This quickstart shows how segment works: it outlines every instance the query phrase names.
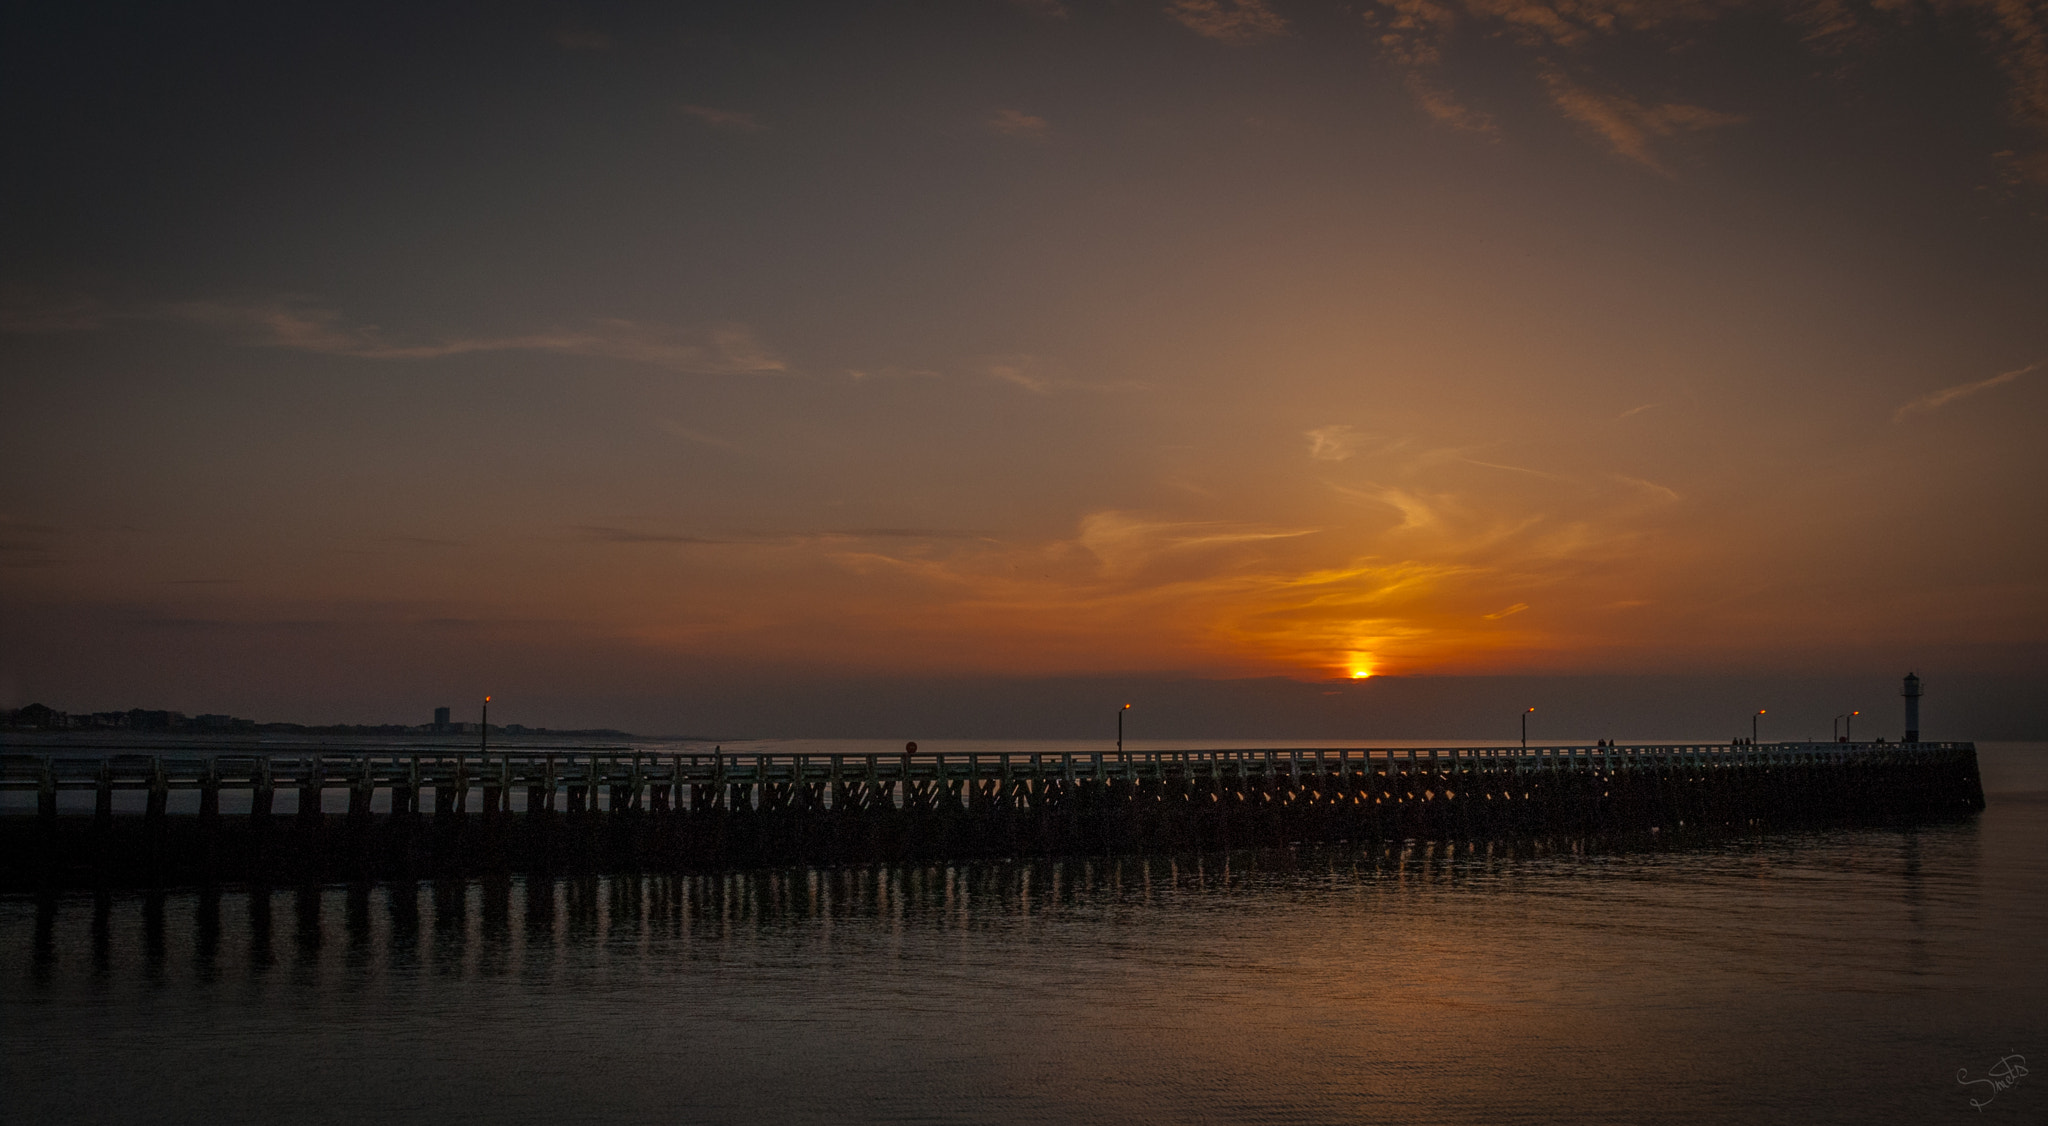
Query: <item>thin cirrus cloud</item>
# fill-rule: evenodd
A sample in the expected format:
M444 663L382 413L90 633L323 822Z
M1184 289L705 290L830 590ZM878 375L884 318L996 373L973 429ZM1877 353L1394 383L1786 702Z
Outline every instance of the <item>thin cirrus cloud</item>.
M585 525L574 528L579 538L598 543L636 545L714 545L730 543L730 541L692 535L642 531L612 526Z
M1743 117L1683 103L1646 104L1619 93L1595 91L1552 69L1542 76L1556 106L1568 117L1597 132L1613 152L1657 173L1668 176L1672 172L1653 149L1654 143L1684 132L1695 132L1741 124Z
M609 50L616 45L612 37L604 33L588 29L564 28L556 31L553 35L555 42L565 50L579 52L599 52Z
M1558 110L1587 127L1617 153L1659 174L1669 174L1668 161L1656 151L1684 134L1736 124L1739 116L1679 101L1611 90L1612 83L1595 77L1604 45L1635 41L1657 52L1699 48L1701 27L1734 19L1759 28L1773 18L1784 26L1794 46L1831 60L1879 52L1897 35L1926 36L1935 24L1963 43L1974 36L2005 87L2009 121L2031 137L2031 151L2000 150L2000 161L2018 178L2048 184L2048 32L2048 8L2030 0L1931 0L1924 4L1857 4L1844 0L1678 0L1666 4L1636 0L1377 0L1364 14L1381 58L1400 72L1417 108L1442 125L1493 136L1499 129L1491 115L1466 103L1442 76L1446 62L1463 42L1506 41L1530 52L1533 69ZM1823 74L1842 74L1840 64L1824 67Z
M1045 118L1014 109L1005 108L998 111L984 123L987 129L996 134L1030 140L1044 140L1051 136L1052 128L1050 122Z
M85 294L46 294L18 285L0 286L0 334L17 335L34 335L82 332L105 327L110 313L101 302Z
M350 323L338 311L289 303L247 303L196 301L163 306L149 317L213 327L239 335L252 345L385 361L427 360L474 353L536 352L615 359L697 374L745 374L788 370L786 363L745 325L726 325L697 329L685 329L614 318L597 320L581 328L558 328L520 335L460 337L413 343L393 341L375 326Z
M905 367L898 365L880 365L875 367L846 369L847 377L856 382L886 379L931 379L943 377L943 373L934 369Z
M742 530L726 536L709 536L687 533L644 530L610 525L579 525L571 529L576 538L589 542L608 544L752 547L774 547L849 540L975 540L988 538L989 533L983 530L909 527L872 527L836 528L814 531L779 532L758 530Z
M1934 411L1954 402L2015 381L2041 366L2036 362L1977 381L1953 386L1930 393L1900 406L1894 411L1894 422L1899 423L1914 415Z
M710 128L729 132L754 133L763 131L768 127L755 113L723 109L695 104L683 104L678 107L678 111L697 122Z
M1362 666L1395 671L1447 662L1469 665L1539 642L1558 626L1499 625L1544 598L1566 608L1614 598L1616 571L1644 550L1639 510L1627 496L1595 486L1560 512L1533 518L1475 496L1418 496L1391 489L1373 489L1370 500L1415 511L1398 529L1373 523L1290 527L1111 510L1090 512L1070 537L1025 542L985 536L944 546L928 539L900 550L881 540L842 550L825 541L815 549L857 581L844 604L808 614L887 613L892 637L915 638L928 658L986 660L962 639L1000 635L1004 654L1028 666L1156 666L1162 659L1210 669L1280 667L1337 676ZM889 589L900 597L859 609ZM1569 629L1576 618L1550 616ZM792 541L778 551L807 550Z
M1331 425L1306 431L1304 435L1308 442L1310 458L1314 460L1335 462L1347 460L1358 453L1364 438L1348 425Z
M1286 20L1272 10L1264 0L1172 0L1165 9L1169 16L1196 34L1228 45L1241 46L1284 35L1288 27Z
M989 359L983 369L989 378L1037 395L1050 395L1067 391L1078 391L1099 393L1140 391L1148 389L1148 385L1140 381L1120 380L1093 382L1071 378L1063 373L1057 365L1040 357L1030 356L1005 356Z
M47 567L59 561L53 543L61 534L61 529L51 525L15 521L0 518L0 568L26 568Z
M664 432L695 444L733 451L737 451L742 448L740 443L732 439L690 428L672 419L663 418L655 420L655 426Z

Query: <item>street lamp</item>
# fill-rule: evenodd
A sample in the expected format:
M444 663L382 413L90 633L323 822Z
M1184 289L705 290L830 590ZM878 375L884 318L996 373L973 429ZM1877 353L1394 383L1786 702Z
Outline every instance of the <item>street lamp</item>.
M1532 707L1528 707L1521 715L1521 747L1526 750L1527 742L1527 715L1533 713L1536 709Z
M1756 713L1752 716L1752 745L1756 744L1758 729L1758 720L1762 715L1767 714L1766 709L1758 709Z
M1131 708L1131 704L1127 703L1122 705L1118 712L1118 724L1117 749L1120 760L1123 755L1123 715Z
M480 728L480 754L487 753L488 739L488 707L491 697L487 695L483 701Z
M1853 743L1853 720L1856 716L1860 715L1860 711L1853 711L1845 717L1844 729L1845 741Z
M1840 729L1843 720L1848 717L1842 715L1837 715L1831 723L1831 738L1838 742L1843 741Z

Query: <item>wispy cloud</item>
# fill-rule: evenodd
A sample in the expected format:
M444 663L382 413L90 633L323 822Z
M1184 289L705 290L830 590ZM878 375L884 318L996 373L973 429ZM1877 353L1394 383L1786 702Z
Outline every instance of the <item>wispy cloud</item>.
M1304 433L1309 445L1309 456L1314 460L1335 462L1347 460L1356 454L1363 439L1352 426L1339 424L1312 429Z
M728 450L739 450L739 442L686 427L672 419L658 419L655 424L660 430L693 443Z
M1660 404L1648 403L1631 408L1620 413L1615 420L1622 421L1653 409Z
M580 538L594 542L637 545L713 545L732 542L693 535L643 531L607 526L582 525L573 529Z
M1375 504L1393 508L1401 514L1401 522L1391 530L1398 532L1432 528L1439 523L1438 512L1431 501L1412 492L1396 487L1373 485L1357 488L1332 484L1331 488L1341 495Z
M763 131L767 127L755 113L722 109L694 104L685 104L678 107L680 112L700 123L715 129L735 132L754 133Z
M1915 414L1934 411L1954 402L2014 381L2034 371L2041 365L2037 362L1978 381L1954 386L1931 393L1900 406L1894 413L1894 422L1898 423Z
M1744 118L1692 105L1676 103L1646 104L1618 93L1593 91L1553 68L1542 75L1556 106L1571 118L1595 130L1614 152L1664 176L1672 173L1652 150L1652 142L1679 134L1740 124Z
M1418 107L1440 124L1485 135L1497 131L1491 117L1473 109L1434 76L1458 40L1506 40L1531 52L1560 109L1598 132L1617 153L1666 175L1669 169L1651 152L1655 141L1681 132L1733 124L1732 115L1685 104L1590 90L1584 82L1559 81L1565 67L1582 74L1598 64L1600 44L1628 37L1657 37L1657 50L1700 42L1699 28L1721 21L1742 20L1747 27L1781 19L1805 49L1835 59L1852 50L1880 51L1888 40L1880 33L1890 28L1924 36L1936 20L1964 35L1974 32L2005 85L2010 120L2034 138L2032 151L2005 150L1999 168L2012 182L2048 183L2048 68L2048 8L2038 0L1922 0L1916 3L1854 0L1372 0L1362 15L1373 31L1381 57L1400 71Z
M0 567L13 568L35 568L52 566L60 562L54 547L54 541L61 533L61 529L50 525L0 519Z
M1467 105L1448 89L1433 81L1418 71L1411 71L1404 77L1404 83L1418 106L1437 123L1466 132L1489 137L1498 137L1499 129L1491 115Z
M376 326L350 323L338 311L287 302L250 303L195 301L162 306L153 316L210 326L241 335L251 345L389 361L426 360L474 353L537 352L615 359L699 374L735 374L786 370L787 364L745 326L732 324L691 330L620 319L602 319L578 328L558 328L520 335L447 338L423 342L395 342Z
M644 530L607 525L579 525L572 529L577 538L596 543L639 545L703 545L765 549L826 542L869 540L900 541L972 540L988 539L991 533L973 529L918 527L858 527L803 531L736 530L714 535Z
M877 527L867 528L835 529L819 534L825 536L864 539L978 539L987 537L989 533L985 531L956 529L927 528Z
M987 129L1000 135L1036 140L1044 140L1050 137L1052 129L1050 122L1045 118L1013 109L1004 108L998 111L983 124Z
M1230 45L1245 45L1286 34L1288 23L1270 8L1264 0L1171 0L1165 9L1168 15L1199 35Z
M2008 81L2009 97L2013 116L2035 134L2037 141L2048 141L2048 7L2037 0L1947 0L1951 4L1972 6L1983 10L1988 17L1982 32ZM2018 164L2044 183L2048 183L2048 161L2040 152Z
M678 645L784 646L794 653L874 653L923 667L1058 670L1181 667L1233 674L1347 675L1363 663L1384 671L1481 667L1599 632L1587 610L1647 594L1629 584L1630 567L1664 542L1640 491L1597 473L1561 485L1500 494L1489 484L1467 492L1377 485L1335 492L1401 512L1399 527L1382 512L1333 511L1330 519L1290 524L1114 509L1085 511L1069 534L1040 538L913 524L846 525L820 532L752 531L682 535L637 523L583 531L583 538L627 552L718 539L732 546L676 549L676 566L747 577L804 574L825 585L791 589L790 601L713 614L655 611L643 629L649 642ZM1452 474L1442 485L1470 490L1470 474Z
M96 299L80 294L46 295L18 285L0 286L0 334L45 334L87 331L103 327L107 319L107 311Z
M876 367L857 369L847 369L846 374L856 382L880 379L896 379L911 378L920 379L941 378L944 374L938 370L904 367L893 365L884 365Z
M557 30L553 35L555 42L565 50L584 52L607 51L616 45L612 37L597 30L565 28Z
M1138 381L1123 380L1100 382L1092 382L1071 378L1060 371L1057 365L1040 357L1028 356L1007 356L988 361L984 369L987 375L996 381L1012 385L1034 394L1047 395L1065 391L1079 391L1101 393L1145 390L1147 385Z
M1558 474L1526 467L1486 461L1463 456L1460 456L1458 460L1474 466L1536 477L1551 480L1564 480Z
M1657 501L1668 503L1680 501L1681 497L1675 490L1644 479L1626 475L1616 474L1614 479Z

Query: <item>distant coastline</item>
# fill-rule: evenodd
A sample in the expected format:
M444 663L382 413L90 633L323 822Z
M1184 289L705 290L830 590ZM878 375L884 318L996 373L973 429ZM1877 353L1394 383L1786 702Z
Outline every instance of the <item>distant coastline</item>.
M458 736L561 737L627 740L647 737L615 729L554 729L513 724L483 724L443 721L418 724L309 724L258 721L220 714L189 715L179 711L135 708L124 711L66 713L37 702L0 715L0 729L9 732L66 734L71 733L185 735L283 735L381 737Z

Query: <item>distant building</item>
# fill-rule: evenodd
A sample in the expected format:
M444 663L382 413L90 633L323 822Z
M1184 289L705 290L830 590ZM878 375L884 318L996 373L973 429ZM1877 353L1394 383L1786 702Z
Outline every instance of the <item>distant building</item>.
M433 730L437 732L449 731L451 711L450 707L438 707L434 709Z
M12 712L10 718L13 726L28 728L53 728L67 726L69 717L65 714L40 703L33 703Z

